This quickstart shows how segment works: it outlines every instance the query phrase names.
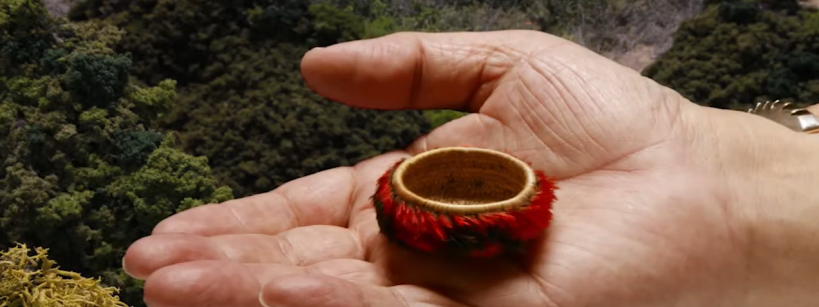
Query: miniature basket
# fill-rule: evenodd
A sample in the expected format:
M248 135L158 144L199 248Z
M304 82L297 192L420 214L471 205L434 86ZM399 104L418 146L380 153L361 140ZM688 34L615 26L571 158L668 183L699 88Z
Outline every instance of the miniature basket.
M493 257L507 252L522 251L528 241L536 238L549 226L552 219L551 207L555 199L555 185L542 172L532 169L529 164L505 153L487 149L468 147L448 147L428 151L413 157L399 161L386 171L378 181L373 200L381 233L392 241L417 250L428 252L439 252L477 257Z

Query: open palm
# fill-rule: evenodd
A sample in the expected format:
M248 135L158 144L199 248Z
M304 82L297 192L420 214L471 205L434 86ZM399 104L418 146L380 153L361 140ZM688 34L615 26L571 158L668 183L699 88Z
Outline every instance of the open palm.
M695 122L709 119L699 108L672 91L579 46L544 33L524 31L501 32L432 34L404 33L371 40L347 43L307 53L302 66L306 82L321 95L356 107L386 109L463 109L473 113L443 126L414 143L407 151L387 153L349 168L337 168L295 180L271 192L229 202L195 208L169 218L158 225L152 235L133 244L123 262L130 275L145 280L145 302L151 306L261 306L260 297L270 306L297 307L539 306L720 306L737 297L744 264L722 174L706 162L709 150L694 146L699 140ZM370 199L377 179L396 160L431 148L466 145L506 151L525 160L559 181L554 222L539 245L524 257L484 260L466 260L417 253L391 245L380 234Z

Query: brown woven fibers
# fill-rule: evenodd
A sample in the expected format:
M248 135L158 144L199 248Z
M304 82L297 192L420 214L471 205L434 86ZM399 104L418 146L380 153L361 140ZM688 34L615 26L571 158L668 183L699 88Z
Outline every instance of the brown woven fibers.
M537 179L534 170L526 163L508 154L486 149L466 147L448 147L428 151L408 159L396 168L392 176L392 182L395 194L409 204L424 207L431 211L442 213L470 214L505 211L527 205L537 190Z

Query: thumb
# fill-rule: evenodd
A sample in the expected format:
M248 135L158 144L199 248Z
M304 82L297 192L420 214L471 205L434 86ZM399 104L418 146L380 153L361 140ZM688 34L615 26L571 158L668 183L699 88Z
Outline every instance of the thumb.
M496 82L513 67L529 57L532 52L560 44L568 45L568 41L542 32L518 30L516 31L444 33L399 33L373 39L347 42L324 48L313 49L304 55L301 65L302 74L306 84L321 96L355 107L363 108L396 110L401 109L452 109L476 112L494 89ZM571 50L560 48L562 52L581 52L579 46Z

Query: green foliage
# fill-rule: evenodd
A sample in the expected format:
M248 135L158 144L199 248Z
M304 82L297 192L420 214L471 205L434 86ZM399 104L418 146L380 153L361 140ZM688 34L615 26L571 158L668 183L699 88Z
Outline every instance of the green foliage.
M761 2L747 1L723 1L711 5L699 16L684 23L675 36L675 45L655 63L644 71L645 75L678 91L691 100L704 105L722 108L746 109L758 101L779 99L804 104L813 103L819 100L819 22L819 12L793 9L796 1Z
M457 119L466 115L467 113L451 110L436 110L434 111L425 111L424 115L426 116L433 128L437 128L450 121Z
M426 121L420 112L384 112L353 109L340 104L323 100L301 84L297 63L291 59L303 53L305 49L280 45L276 48L241 49L236 54L238 65L208 84L190 86L181 93L179 107L161 122L165 126L180 130L183 142L191 154L208 156L216 174L241 196L268 191L290 180L341 165L350 165L388 150L406 146L428 129Z
M60 270L55 261L48 259L48 249L38 247L34 250L35 254L31 255L30 250L24 243L18 245L0 253L0 306L19 307L41 307L64 306L87 307L128 307L116 295L118 288L101 286L99 280L87 278L75 272Z
M108 56L102 56L80 53L70 59L70 67L68 72L66 73L64 81L69 92L75 95L75 99L82 102L85 107L101 107L106 108L111 106L118 98L122 96L129 77L129 71L131 63L130 59L126 55Z
M315 44L322 46L330 45L342 41L349 41L357 39L361 37L365 30L365 21L363 17L354 13L352 7L347 7L342 9L326 4L316 4L310 6L308 11L312 16L314 20L312 26L314 33Z
M49 248L53 257L70 270L101 277L104 284L123 288L125 301L138 301L140 284L127 277L119 266L125 250L133 241L148 234L158 221L179 211L205 203L217 203L232 198L230 189L216 182L204 157L192 157L175 148L172 137L151 127L151 122L160 119L173 108L176 97L176 82L167 80L154 87L146 87L132 81L128 71L131 61L127 56L113 51L123 32L98 23L66 23L50 18L37 0L0 0L4 43L20 41L39 48L37 53L28 53L25 61L5 61L0 77L0 216L0 248L9 248L14 241ZM10 18L10 13L29 14L24 18ZM114 306L100 301L99 306ZM47 306L38 303L30 306Z
M131 131L124 131L120 130L115 133L113 137L114 141L114 145L118 153L116 159L119 165L130 167L143 165L148 160L148 156L154 152L158 147L159 143L163 140L164 136L157 132L141 130Z
M508 29L527 29L540 30L539 26L534 22L540 11L538 1L524 0L466 0L448 1L426 0L385 0L367 1L323 0L333 3L355 3L354 6L359 7L358 12L367 18L367 28L368 38L401 31L443 32L448 31L486 31Z
M45 17L46 13L44 7L35 2L24 0L6 0L0 3L0 73L4 74L9 73L11 68L22 68L39 58L47 48L50 42L49 34L46 27L48 22Z
M233 197L231 190L224 186L218 186L216 180L209 176L210 171L207 158L187 155L174 148L173 138L168 136L159 148L150 148L144 151L151 151L144 164L140 169L126 176L121 176L110 187L109 191L112 197L133 207L135 215L136 224L142 227L141 232L150 232L151 228L163 219L173 214L201 205L209 203L220 203L228 200ZM156 135L150 135L142 134L148 142L160 139Z
M386 30L374 30L369 20L349 6L340 7L324 2L311 3L295 0L261 0L240 2L215 0L134 0L125 8L106 1L97 2L98 7L111 9L102 21L120 27L126 31L117 47L119 51L133 55L133 73L141 81L149 84L170 78L178 81L179 90L175 105L159 119L151 121L150 126L179 131L181 148L191 154L205 156L221 182L230 186L237 196L266 192L290 180L333 167L353 164L383 152L405 147L432 127L421 111L403 111L385 112L355 109L318 97L303 84L299 68L301 57L310 48L363 38L369 33L385 34ZM146 134L122 139L122 145L135 151L153 146ZM76 19L94 17L98 10L85 6L76 8L72 14ZM144 157L129 154L127 159L142 161ZM131 100L139 97L133 94Z

